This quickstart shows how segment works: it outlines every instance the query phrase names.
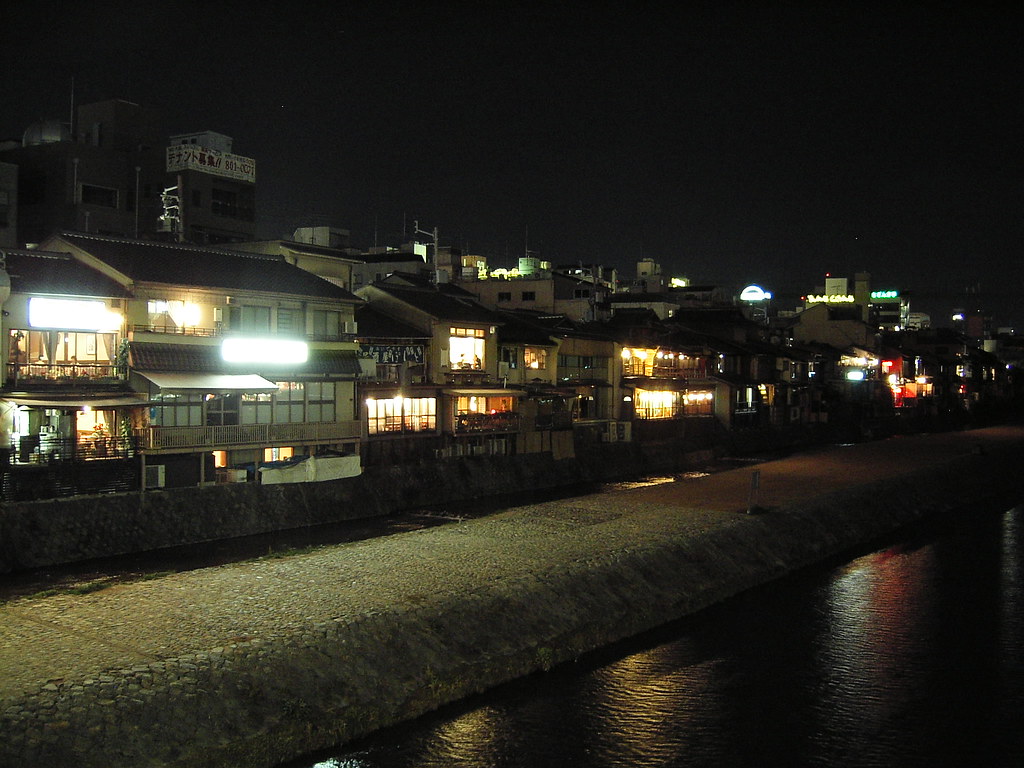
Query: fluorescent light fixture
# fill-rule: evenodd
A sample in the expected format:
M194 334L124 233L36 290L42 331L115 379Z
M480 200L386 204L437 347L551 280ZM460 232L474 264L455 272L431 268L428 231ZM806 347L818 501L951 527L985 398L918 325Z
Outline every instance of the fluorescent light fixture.
M29 299L29 325L34 328L49 328L65 330L100 331L115 331L121 328L124 319L120 314L110 311L103 301L57 299L34 297Z
M306 362L308 358L308 346L305 342L293 340L228 338L223 341L221 353L224 361L234 363L297 364Z

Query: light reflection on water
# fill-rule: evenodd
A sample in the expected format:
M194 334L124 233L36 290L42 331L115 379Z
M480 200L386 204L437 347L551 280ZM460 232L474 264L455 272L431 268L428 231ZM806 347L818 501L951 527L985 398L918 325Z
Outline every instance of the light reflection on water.
M1024 765L1024 739L1019 721L1024 708L1024 609L1022 599L1021 533L1024 507L1001 514L964 512L906 536L902 543L832 568L814 570L755 591L635 641L513 684L407 725L390 729L335 753L333 761L296 763L303 768L487 768L710 766L996 766Z

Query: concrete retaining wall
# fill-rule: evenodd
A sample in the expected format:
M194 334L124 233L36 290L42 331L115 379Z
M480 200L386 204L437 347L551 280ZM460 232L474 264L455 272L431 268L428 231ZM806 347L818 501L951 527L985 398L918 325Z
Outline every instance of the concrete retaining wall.
M1010 505L1019 501L1019 454L1016 448L997 455L959 457L955 462L888 481L867 483L837 495L817 495L807 504L758 515L737 515L700 533L653 533L601 557L583 560L554 558L545 571L480 585L471 591L429 593L382 611L300 627L280 636L243 641L203 653L133 668L86 686L54 687L2 712L10 733L41 733L28 750L23 743L0 744L0 764L102 766L162 765L205 768L272 765L317 749L329 747L504 682L537 671L682 616L811 563L861 545L930 513L970 505ZM86 728L97 708L108 717L107 727Z
M670 470L690 460L711 460L710 452L684 455L667 450L646 450L635 444L600 446L584 459L554 461L550 454L531 454L509 457L471 457L367 469L358 477L324 482L266 485L240 483L205 487L86 496L0 505L0 573L117 555L385 515L400 510L504 494L635 476L647 471Z

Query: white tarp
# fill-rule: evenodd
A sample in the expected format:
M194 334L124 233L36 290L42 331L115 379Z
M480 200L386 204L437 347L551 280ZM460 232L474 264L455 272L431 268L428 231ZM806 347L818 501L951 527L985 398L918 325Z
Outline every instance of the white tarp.
M359 455L353 456L327 457L312 456L299 462L281 466L265 466L259 468L262 484L271 484L324 481L357 476L361 474L361 464Z

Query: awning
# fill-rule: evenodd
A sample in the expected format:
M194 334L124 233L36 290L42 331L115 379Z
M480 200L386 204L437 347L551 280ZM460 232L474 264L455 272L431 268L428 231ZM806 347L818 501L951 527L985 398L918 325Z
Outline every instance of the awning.
M521 397L525 394L522 390L514 389L480 388L459 388L457 389L445 389L441 392L446 395L465 396Z
M632 383L634 389L648 391L686 391L689 383L685 380L679 380L665 379L661 380L652 378L645 378L647 379L637 380Z
M147 372L139 374L163 390L185 390L211 392L239 391L244 392L277 392L278 385L256 374L173 373L157 373Z
M138 396L129 396L100 396L94 397L84 396L68 399L63 399L8 396L3 398L6 402L18 405L56 409L79 409L85 406L95 409L140 406L147 405L149 401Z

